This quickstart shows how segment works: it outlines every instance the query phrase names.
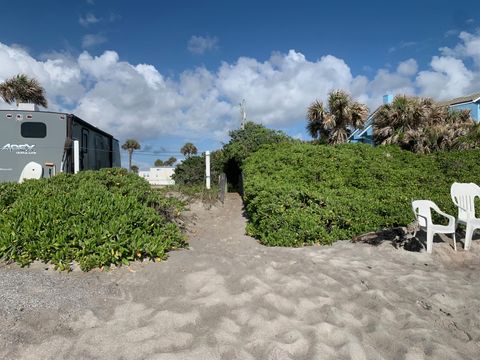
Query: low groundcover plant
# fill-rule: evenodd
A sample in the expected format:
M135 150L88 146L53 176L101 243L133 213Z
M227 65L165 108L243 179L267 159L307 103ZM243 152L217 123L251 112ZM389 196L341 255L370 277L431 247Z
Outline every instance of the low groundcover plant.
M30 180L20 184L0 184L0 260L14 261L24 266L36 260L53 263L59 270L69 270L75 260L84 271L97 267L126 264L132 261L146 258L156 260L165 259L167 251L187 245L184 236L174 222L174 218L179 213L181 205L174 199L170 199L151 189L146 181L121 169L105 169L98 171L86 171L75 174L60 174L49 179Z
M301 246L311 244L330 244L335 241L348 239L372 231L410 224L414 217L411 207L411 199L429 199L435 201L442 209L454 215L457 211L450 197L450 187L453 182L480 182L480 150L439 152L426 155L421 155L402 150L395 146L382 146L374 147L363 144L350 144L334 146L288 143L266 146L248 158L244 167L245 188L244 193L245 208L249 218L247 229L248 234L257 238L264 244L274 246Z

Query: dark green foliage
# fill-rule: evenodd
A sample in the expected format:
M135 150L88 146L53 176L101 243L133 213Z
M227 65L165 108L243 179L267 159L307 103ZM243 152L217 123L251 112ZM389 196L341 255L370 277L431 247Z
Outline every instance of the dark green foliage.
M231 131L229 134L231 139L223 148L223 172L226 174L230 191L240 191L240 181L244 160L265 145L293 141L289 136L280 131L269 129L262 125L251 122L246 122L243 128Z
M177 160L176 158L172 156L163 163L163 166L173 166Z
M148 183L136 175L128 174L124 169L105 169L98 171L87 171L76 174L60 174L50 179L33 180L20 184L1 184L0 189L0 259L16 261L23 266L37 260L54 263L60 270L69 269L72 261L77 261L83 270L112 265L127 264L131 261L144 258L163 259L169 250L185 246L184 238L173 220L180 210L178 202L164 197L158 192L151 190Z
M262 145L279 143L288 141L292 141L292 138L280 131L273 130L269 129L262 125L251 122L246 122L243 129L232 130L229 134L231 141L223 147L225 164L232 160L236 162L239 166L241 168L245 159L251 154L257 151Z
M212 184L218 184L218 176L222 173L226 173L230 185L236 188L241 171L242 164L247 157L265 144L271 144L294 140L282 132L269 129L262 125L251 122L246 122L243 129L232 130L229 134L231 138L230 142L224 145L222 149L211 153L211 180ZM181 164L177 165L173 178L178 185L200 185L205 183L205 157L203 153L201 156L190 155Z
M434 201L444 210L456 216L456 210L450 198L450 187L453 182L480 182L480 151L476 150L452 152L440 152L429 155L420 155L401 150L397 147L373 147L361 144L353 144L334 146L284 143L262 149L248 158L244 167L245 181L244 199L249 221L246 231L266 245L279 246L298 246L317 243L327 244L384 228L408 225L413 219L411 199L429 199Z
M161 167L165 166L166 167L173 166L177 160L176 158L172 156L168 159L164 161L163 161L160 159L155 160L154 165L156 167Z
M137 165L133 165L131 166L131 170L134 174L138 174L139 170L139 167Z

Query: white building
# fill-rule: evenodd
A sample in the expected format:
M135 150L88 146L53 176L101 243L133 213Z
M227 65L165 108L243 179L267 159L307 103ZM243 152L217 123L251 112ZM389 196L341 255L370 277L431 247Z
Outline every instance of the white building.
M144 178L152 185L174 185L175 181L171 178L174 173L175 167L154 167L149 169L149 171L139 171L139 176Z

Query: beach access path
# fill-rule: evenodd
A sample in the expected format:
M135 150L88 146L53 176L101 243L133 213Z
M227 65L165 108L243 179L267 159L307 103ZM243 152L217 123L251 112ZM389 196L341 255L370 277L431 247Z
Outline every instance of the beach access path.
M301 248L270 248L245 235L245 219L242 213L242 202L238 194L227 194L226 203L207 210L200 204L192 204L188 224L190 249L171 252L167 261L158 263L144 262L108 271L59 273L39 263L23 269L15 265L0 264L0 359L190 359L194 360L239 359L369 359L478 359L480 352L480 240L474 240L471 251L454 253L449 243L434 243L434 254L406 252L387 243L378 246L340 241L331 246L317 246Z

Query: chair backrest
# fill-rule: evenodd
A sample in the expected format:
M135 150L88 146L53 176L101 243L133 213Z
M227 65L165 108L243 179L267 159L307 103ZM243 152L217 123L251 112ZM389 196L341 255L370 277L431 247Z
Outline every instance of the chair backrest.
M419 225L422 227L426 227L428 224L432 224L431 213L431 208L438 209L438 207L433 201L427 200L416 200L412 202L412 208Z
M458 208L458 218L463 220L471 218L475 218L475 197L480 195L480 187L474 183L453 183L451 187L451 197L453 202Z

